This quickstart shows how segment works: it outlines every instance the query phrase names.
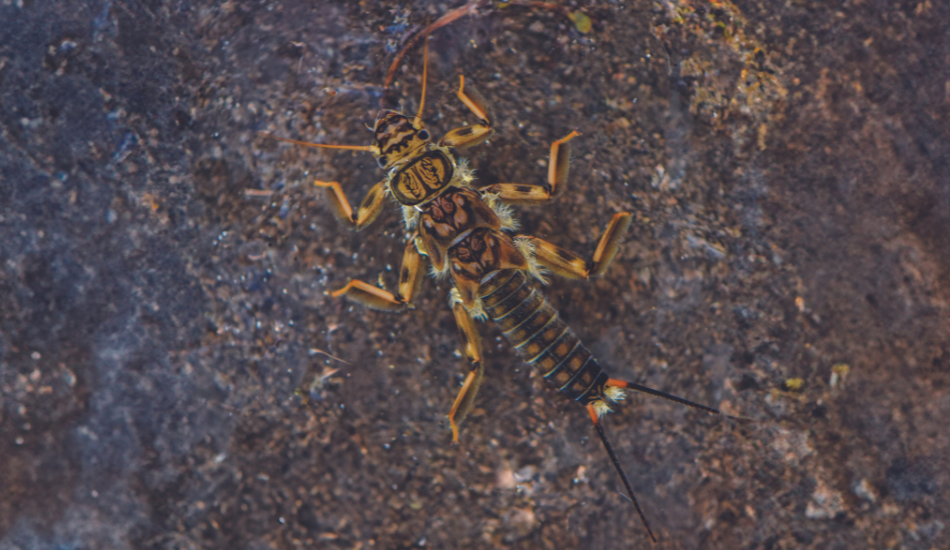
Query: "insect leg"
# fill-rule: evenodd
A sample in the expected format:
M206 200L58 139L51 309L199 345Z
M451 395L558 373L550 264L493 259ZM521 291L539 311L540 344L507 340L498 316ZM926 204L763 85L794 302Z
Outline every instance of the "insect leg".
M555 193L557 188L566 185L570 166L570 150L569 141L580 134L576 130L572 132L563 138L552 143L550 150L548 169L548 180L546 185L523 184L517 183L499 183L486 186L480 189L483 194L488 193L497 195L499 199L507 203L530 205L535 205L550 200Z
M347 285L341 289L331 293L332 297L336 298L344 295L348 298L372 309L387 311L398 311L407 305L404 302L389 292L359 280L354 279L349 281Z
M415 238L410 238L405 249L400 274L398 289L398 296L379 288L358 280L352 280L343 288L332 293L333 298L344 296L370 308L385 311L397 311L406 307L412 307L412 301L418 292L421 285L423 272L421 268L422 258L415 245Z
M534 261L557 275L572 279L585 279L603 275L619 251L619 245L632 220L632 216L628 213L622 212L614 215L601 238L591 260L587 261L575 254L534 236L524 236L518 238L528 240Z
M481 354L481 338L474 324L474 320L464 305L453 291L453 311L464 351L471 364L471 369L464 382L454 402L449 414L453 435L453 443L458 443L459 425L471 409L484 374L484 367Z
M398 285L399 299L409 307L412 307L413 300L418 293L420 289L423 278L423 270L421 269L422 259L415 242L415 234L408 241L405 249L400 272L400 276Z
M387 192L386 182L385 180L378 183L367 193L358 210L354 213L343 191L338 182L331 182L315 181L314 184L318 187L327 188L327 196L336 217L351 229L360 230L374 221L384 206L384 199Z
M460 85L457 96L479 120L478 124L465 126L451 130L440 140L440 146L446 146L460 149L464 149L478 144L490 138L494 131L492 127L491 116L485 99L472 87L465 89L464 76L460 74Z

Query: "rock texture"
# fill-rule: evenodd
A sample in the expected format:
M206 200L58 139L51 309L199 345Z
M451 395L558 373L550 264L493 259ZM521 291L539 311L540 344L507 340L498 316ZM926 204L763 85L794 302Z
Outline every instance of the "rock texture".
M518 209L524 231L587 255L613 212L631 211L636 219L620 257L604 278L587 283L553 281L546 292L614 374L754 419L754 423L723 420L648 398L631 398L607 418L608 431L660 541L651 545L582 409L561 399L523 366L493 326L483 326L490 375L455 447L445 419L464 371L444 282L428 278L415 310L393 315L369 311L326 295L353 277L394 288L405 236L395 207L358 235L342 229L311 180L340 180L353 204L382 176L369 155L299 148L267 139L261 132L325 143L366 144L379 105L417 110L422 70L422 48L410 49L387 92L382 85L396 53L418 28L462 4L304 1L1 1L0 6L0 537L0 549L373 548L882 548L933 549L950 547L950 302L950 7L944 2L702 2L698 0L600 2L561 9L488 4L432 34L425 121L436 136L472 117L453 95L461 73L487 97L499 122L497 137L467 153L482 183L543 181L549 143L577 128L570 183L548 207ZM594 23L585 35L567 15L581 9Z

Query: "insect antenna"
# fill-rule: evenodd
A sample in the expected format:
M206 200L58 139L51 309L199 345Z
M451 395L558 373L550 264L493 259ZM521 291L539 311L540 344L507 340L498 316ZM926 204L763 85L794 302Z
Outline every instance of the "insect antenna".
M623 483L648 534L654 543L658 542L637 500L627 477L621 466L600 422L600 417L597 411L593 405L589 403L588 410L596 430L611 460Z
M425 43L424 48L424 59L422 81L422 89L419 107L417 114L417 118L422 118L425 101L427 77L428 58L430 25L427 20L423 39Z
M268 132L260 132L260 134L266 137L280 141L308 147L334 149L340 149L370 152L377 155L379 151L377 146L373 145L365 146L321 144L284 138L276 136Z

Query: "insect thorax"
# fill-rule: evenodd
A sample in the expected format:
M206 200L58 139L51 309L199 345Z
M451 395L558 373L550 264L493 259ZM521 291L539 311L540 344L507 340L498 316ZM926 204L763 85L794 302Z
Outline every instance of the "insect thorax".
M406 206L415 206L435 198L450 185L455 174L456 167L454 159L440 148L422 153L399 168L392 174L389 185L395 199L400 203Z

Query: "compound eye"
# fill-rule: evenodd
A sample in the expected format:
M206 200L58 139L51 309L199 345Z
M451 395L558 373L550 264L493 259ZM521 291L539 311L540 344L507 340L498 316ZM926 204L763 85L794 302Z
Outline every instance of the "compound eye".
M430 139L430 135L428 131L423 129L423 130L419 131L417 135L420 139L424 141L428 141Z
M385 156L381 156L376 159L377 163L380 168L385 168L385 167L387 163L387 159Z

